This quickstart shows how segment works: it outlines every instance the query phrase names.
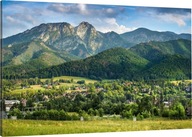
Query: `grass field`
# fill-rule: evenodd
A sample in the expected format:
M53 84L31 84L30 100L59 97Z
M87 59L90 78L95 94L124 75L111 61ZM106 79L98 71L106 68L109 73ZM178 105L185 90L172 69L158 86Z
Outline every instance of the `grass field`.
M37 120L39 121L31 120L3 120L3 136L11 136L28 135L32 135L63 134L83 133L104 132L111 132L132 131L140 131L149 130L178 129L191 129L192 127L192 121L190 120L151 120L135 121L118 119L110 120L104 119L106 120L81 121L45 121Z
M86 84L91 83L97 82L97 80L93 80L88 78L81 77L67 76L62 76L58 77L54 77L53 80L54 81L61 79L68 80L74 79L72 80L75 82L76 82L80 80L85 80ZM41 79L41 81L45 81L47 79Z
M181 82L182 82L182 80L179 80L175 81L171 81L171 83L173 83L177 85ZM186 83L192 83L192 80L185 80Z

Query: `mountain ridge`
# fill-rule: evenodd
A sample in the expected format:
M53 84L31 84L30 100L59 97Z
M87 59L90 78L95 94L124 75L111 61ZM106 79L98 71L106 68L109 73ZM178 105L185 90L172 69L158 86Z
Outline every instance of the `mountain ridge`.
M157 31L153 31L146 28L139 28L135 30L130 32L126 32L120 35L123 37L123 38L131 42L133 42L133 40L136 44L143 43L153 41L158 41L160 42L172 40L183 39L191 40L191 34L177 34L173 32L169 31L162 31L164 32Z
M77 28L77 27L82 25L84 24L86 26L91 26L91 28L93 28L98 32L101 34L111 33L109 32L103 33L99 31L96 30L93 25L87 22L84 21L79 24L79 25L75 27L71 25L72 24L66 22L50 23L43 23L39 25L25 31L14 35L13 36L9 36L5 38L3 38L3 46L8 45L14 41L16 39L12 40L10 38L14 37L19 37L17 38L20 39L24 40L22 38L18 38L23 34L26 35L28 33L34 30L42 30L38 28L40 28L48 26L69 26L70 30L72 28ZM169 31L156 31L141 27L142 28L138 28L132 31L126 32L118 35L121 35L123 37L127 37L123 35L130 34L132 34L138 32L147 33L145 32L155 33L153 32L161 34L162 32L162 34L171 33L171 34L176 36L177 34L177 36L182 35L188 35L186 36L187 38L185 39L189 39L189 38L191 34L187 33L176 34L176 33ZM183 38L181 37L177 37L177 39L179 38ZM149 41L153 41L155 40L151 40ZM143 41L141 42L145 42L147 41ZM33 36L32 39L34 38ZM173 38L172 40L174 40ZM136 44L138 44L137 42Z
M69 23L65 22L55 23L44 23L16 35L3 39L2 58L2 66L8 70L12 67L16 68L20 73L21 68L28 68L24 71L34 71L40 68L45 68L61 64L65 62L69 62L75 60L84 59L98 54L104 51L108 50L112 48L121 47L125 49L131 49L132 54L136 54L140 56L140 60L146 59L150 62L159 60L168 54L173 53L173 55L178 53L180 54L184 54L185 57L189 57L191 53L189 46L191 42L186 39L192 38L190 34L177 34L173 32L164 32L152 31L148 29L144 28L140 28L130 32L127 32L123 34L119 34L113 31L105 33L96 30L96 29L93 25L85 21L76 26L73 26ZM180 40L181 38L187 40ZM139 46L140 49L135 47ZM146 55L142 52L145 51ZM134 51L135 48L138 49ZM130 52L126 54L131 54ZM33 67L33 62L35 64ZM28 69L31 67L33 69ZM154 53L151 55L149 54Z

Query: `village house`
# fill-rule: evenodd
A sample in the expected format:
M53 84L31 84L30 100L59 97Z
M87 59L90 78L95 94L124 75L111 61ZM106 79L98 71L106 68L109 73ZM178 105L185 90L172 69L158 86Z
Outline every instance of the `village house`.
M20 104L20 101L18 100L5 100L5 111L8 112L10 111L11 107L15 104Z
M14 104L20 104L20 101L18 100L4 100L5 110L1 110L1 117L4 118L8 118L7 115L9 112L11 108ZM1 99L1 101L2 101L2 100Z
M168 101L164 101L163 103L165 107L165 108L169 108L169 107L171 104L172 103Z

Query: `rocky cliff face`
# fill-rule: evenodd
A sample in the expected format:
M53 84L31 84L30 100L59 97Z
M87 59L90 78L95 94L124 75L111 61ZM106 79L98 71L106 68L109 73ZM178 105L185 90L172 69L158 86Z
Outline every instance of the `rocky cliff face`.
M60 51L66 51L71 54L84 58L98 53L104 50L108 49L112 47L121 46L126 47L124 46L130 47L129 43L121 38L121 36L117 34L118 37L114 38L114 37L109 38L108 34L104 34L96 30L92 25L87 22L81 22L78 26L74 27L68 23L62 22L64 23L54 23L42 24L24 32L7 38L3 40L3 45L4 47L10 45L12 45L24 42L29 42L35 39L38 39L44 42L49 48ZM112 40L116 40L117 39L122 42L120 43L113 43Z
M84 43L90 54L94 54L98 53L98 49L100 49L103 44L103 40L105 38L97 31L96 30L92 25L87 22L83 22L79 24L75 29L76 35L78 35Z

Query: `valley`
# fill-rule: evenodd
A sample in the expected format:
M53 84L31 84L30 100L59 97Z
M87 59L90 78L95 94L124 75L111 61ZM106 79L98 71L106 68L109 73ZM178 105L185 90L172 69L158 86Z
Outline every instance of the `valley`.
M143 130L156 130L182 128L191 128L190 120L191 116L190 106L192 105L190 92L192 81L190 80L174 81L161 81L141 82L122 80L93 80L80 77L63 76L61 77L55 77L48 79L40 79L36 78L32 79L12 80L11 81L3 80L3 98L8 101L12 101L17 100L19 103L14 104L8 112L7 106L3 106L3 109L7 114L8 119L4 119L3 122L4 126L3 135L9 136L14 135L37 135L41 133L42 135L51 134L89 133L94 132L138 131ZM36 124L36 120L38 120L38 125L44 127L41 132ZM14 128L16 132L9 132L9 128ZM12 120L11 116L16 116L18 120ZM58 125L55 127L50 129L50 125ZM78 127L78 130L75 125L83 125ZM135 116L136 121L132 121ZM85 129L85 125L90 128ZM93 124L96 126L89 126Z

